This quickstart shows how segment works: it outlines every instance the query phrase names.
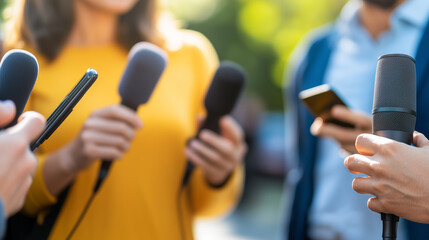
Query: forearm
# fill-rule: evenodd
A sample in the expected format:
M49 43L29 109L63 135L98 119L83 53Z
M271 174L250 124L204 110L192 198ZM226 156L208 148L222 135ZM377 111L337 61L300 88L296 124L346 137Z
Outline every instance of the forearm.
M54 196L58 196L68 185L70 185L78 173L79 171L75 169L71 163L78 161L76 160L77 155L75 151L73 154L74 145L73 141L72 143L49 155L46 159L45 163L43 167L43 179L45 183L46 187L50 194Z

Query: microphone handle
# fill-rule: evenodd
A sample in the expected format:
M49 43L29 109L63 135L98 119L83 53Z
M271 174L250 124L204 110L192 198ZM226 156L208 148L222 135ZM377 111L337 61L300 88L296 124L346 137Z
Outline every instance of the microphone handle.
M396 240L397 236L397 230L399 219L399 217L395 215L391 214L381 213L381 219L383 223L383 232L382 234L383 240ZM410 145L412 142L413 134L408 132L392 130L383 130L379 131L376 131L375 134L379 136L385 137L399 142L405 143Z
M113 160L109 160L103 159L101 165L97 179L96 183L93 189L93 193L99 192L98 191L104 181L107 177ZM122 100L121 105L125 106L134 111L137 111L138 105L136 107L135 105L126 103L124 100Z
M216 117L208 115L208 116L203 123L199 129L197 133L195 139L199 139L200 132L205 129L210 130L216 133L220 133L220 129L219 122L221 116L216 116ZM182 187L186 186L189 181L193 171L195 169L195 165L187 159L186 170L185 168L185 173L182 180Z

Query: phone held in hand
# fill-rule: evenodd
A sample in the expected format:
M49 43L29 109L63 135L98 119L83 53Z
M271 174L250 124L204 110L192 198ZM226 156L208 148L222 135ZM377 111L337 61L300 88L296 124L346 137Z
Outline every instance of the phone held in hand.
M44 141L50 137L53 133L62 123L69 115L73 110L75 106L81 99L89 89L96 80L98 76L97 72L93 69L89 68L82 78L73 89L63 100L50 116L48 118L46 122L46 127L42 134L30 145L31 152L39 147Z
M354 125L336 119L331 116L331 109L336 105L342 105L347 107L345 103L341 99L331 88L328 84L318 86L300 92L299 97L312 114L317 117L321 117L325 122L335 124L347 128L354 128Z

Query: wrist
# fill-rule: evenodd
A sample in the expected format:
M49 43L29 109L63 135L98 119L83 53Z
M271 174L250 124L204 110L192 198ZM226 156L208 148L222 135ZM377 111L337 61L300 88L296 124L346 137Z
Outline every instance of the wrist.
M84 155L80 153L79 147L76 145L78 145L75 140L60 150L53 154L57 155L57 157L59 161L59 165L62 171L66 173L75 175L79 173L82 169L82 165L78 163L84 159Z
M232 174L232 172L230 172L225 175L220 177L218 176L207 176L209 175L205 174L205 179L208 185L213 188L218 189L223 187L227 183L230 178Z

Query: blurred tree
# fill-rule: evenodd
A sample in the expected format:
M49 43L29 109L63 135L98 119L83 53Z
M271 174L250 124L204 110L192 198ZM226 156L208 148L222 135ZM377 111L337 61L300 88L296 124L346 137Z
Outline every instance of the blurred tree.
M263 100L269 110L280 110L284 107L281 90L286 62L295 46L309 30L316 28L333 20L338 14L346 0L163 0L167 5L184 24L187 28L194 29L203 33L210 39L219 54L221 60L232 60L240 64L247 70L249 77L249 82L246 93L258 96Z

